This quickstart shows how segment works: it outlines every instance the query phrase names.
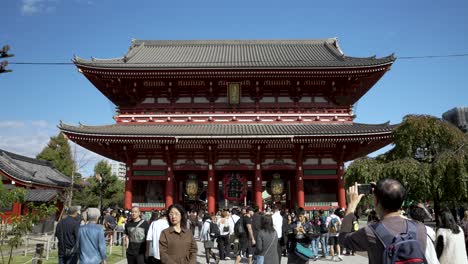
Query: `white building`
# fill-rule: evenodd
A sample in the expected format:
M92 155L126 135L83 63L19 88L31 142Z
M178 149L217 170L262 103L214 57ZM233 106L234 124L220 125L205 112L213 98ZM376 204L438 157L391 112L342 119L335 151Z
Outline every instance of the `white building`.
M125 180L126 170L126 165L123 163L115 161L113 161L110 163L111 167L111 173L112 175L116 175L119 179L124 180Z

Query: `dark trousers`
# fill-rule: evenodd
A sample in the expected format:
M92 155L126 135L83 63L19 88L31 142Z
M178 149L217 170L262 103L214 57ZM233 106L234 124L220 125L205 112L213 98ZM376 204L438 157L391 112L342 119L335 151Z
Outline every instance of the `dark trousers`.
M127 255L127 264L145 264L145 258L144 254L141 254L137 255Z
M215 253L213 252L211 248L205 248L205 254L206 262L209 263L210 263L210 255L215 261L216 263L217 258Z
M151 256L149 256L148 259L147 263L150 264L161 264L161 260L159 259L157 259Z
M223 235L225 236L220 236L217 240L218 248L219 252L219 256L221 260L224 260L226 257L229 251L229 235Z
M282 239L280 239L282 238L278 239L277 248L278 260L280 261L277 263L281 263L282 252L282 248L281 243Z
M59 264L77 264L78 262L78 254L73 254L75 255L67 256L59 256Z

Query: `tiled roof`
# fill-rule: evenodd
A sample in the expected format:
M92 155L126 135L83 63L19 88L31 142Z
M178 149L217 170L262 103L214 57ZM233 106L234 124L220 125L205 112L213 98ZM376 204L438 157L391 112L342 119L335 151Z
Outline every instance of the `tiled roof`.
M31 202L48 202L55 198L59 195L58 191L54 189L28 189L26 195L26 201Z
M70 178L64 175L55 169L51 163L23 156L9 152L0 149L0 170L17 180L31 183L42 184L51 186L64 187L70 186L71 182Z
M128 52L123 58L105 59L96 59L86 60L76 56L73 61L78 65L87 66L95 68L120 69L214 69L236 68L240 69L245 68L250 69L281 68L311 68L315 69L328 68L350 68L376 66L391 64L396 58L392 55L381 58L370 57L366 58L351 57L345 56L339 47L336 38L316 40L174 40L133 40Z
M138 124L134 125L128 124L117 124L101 126L72 126L61 123L60 128L62 131L76 134L94 136L125 137L166 137L189 138L207 138L226 137L235 138L264 137L273 136L278 137L282 136L286 137L297 136L344 136L367 135L390 134L395 126L387 123L374 125L370 124L351 123L307 124Z

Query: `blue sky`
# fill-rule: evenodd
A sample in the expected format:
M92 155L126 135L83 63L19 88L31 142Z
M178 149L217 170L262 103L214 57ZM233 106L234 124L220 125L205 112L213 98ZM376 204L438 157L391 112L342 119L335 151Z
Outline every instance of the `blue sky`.
M9 43L15 56L9 62L70 62L73 56L103 58L120 57L126 53L132 38L141 39L315 39L338 37L340 46L346 55L366 57L376 55L380 57L394 53L398 58L391 70L355 105L356 122L369 123L400 123L406 114L427 114L439 116L445 111L457 106L468 106L468 57L458 57L419 59L402 59L414 56L468 54L468 0L430 1L413 0L375 1L328 1L296 0L284 1L248 0L226 1L222 0L176 1L143 0L139 1L107 0L3 0L0 9L2 24L0 31L0 47ZM60 121L71 124L105 125L113 123L114 107L73 65L23 65L11 64L12 73L0 74L0 89L2 93L0 123L0 148L29 156L35 156L58 131L57 126ZM92 167L100 158L78 149L78 157L85 165L82 172L86 175L92 174Z

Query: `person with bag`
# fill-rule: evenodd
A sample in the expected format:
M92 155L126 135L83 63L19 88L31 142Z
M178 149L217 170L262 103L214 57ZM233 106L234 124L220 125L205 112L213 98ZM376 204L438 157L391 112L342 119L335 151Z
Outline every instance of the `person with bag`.
M124 245L126 249L127 264L144 264L146 260L145 261L146 245L146 236L148 232L149 226L148 222L140 218L140 211L139 207L135 206L131 208L131 221L126 224L124 230Z
M223 210L221 213L221 217L218 221L217 224L220 231L220 235L217 239L218 248L219 256L220 260L230 260L230 259L227 255L229 251L229 242L230 226L229 215L228 211Z
M329 232L328 233L328 242L330 247L329 251L332 258L332 261L343 261L343 259L341 255L341 250L340 245L338 241L339 232L341 228L341 222L339 214L340 214L341 208L336 208L334 211L331 207L330 211L330 215L327 219L327 224Z
M401 216L400 209L406 196L406 191L402 184L398 181L393 179L382 179L377 182L372 189L373 200L380 222L361 228L357 232L352 232L354 213L360 201L365 194L358 194L358 184L349 187L347 194L349 203L343 221L339 237L339 242L345 247L351 250L358 251L367 251L369 260L369 264L377 264L396 263L396 261L402 261L399 263L427 263L425 254L427 239L427 234L425 226L421 223L409 220Z
M113 238L114 232L117 226L117 222L115 218L116 214L115 213L112 209L108 208L105 212L105 215L103 221L103 225L105 229L105 233L107 245L111 243L111 240L113 243L114 236Z
M238 238L239 240L239 247L236 253L236 257L235 264L239 264L243 255L247 258L248 264L252 264L253 254L254 254L253 249L256 243L253 233L252 223L253 209L248 206L245 213L236 223L235 230L237 230L236 234L239 234Z
M273 226L273 218L269 215L261 216L261 222L260 229L257 236L256 245L256 264L278 264L280 263L277 252L278 244L278 240L277 233Z
M309 232L307 234L308 238L311 240L310 247L312 251L312 258L314 261L318 260L318 246L321 233L320 232L320 225L321 225L319 213L315 211L312 217L312 220L309 222L310 228Z
M451 263L462 264L468 264L468 259L466 254L465 245L464 235L463 231L457 224L454 218L452 213L447 209L442 211L439 217L439 227L436 234L436 252L440 262L440 264L447 264Z
M321 245L322 251L322 257L325 258L329 256L328 245L328 233L327 220L327 216L325 215L325 211L322 209L319 210L320 230L320 234L319 241Z
M217 226L214 222L215 216L209 216L208 214L204 216L204 225L203 223L200 239L203 243L204 244L206 263L209 264L210 262L210 257L214 257L215 263L219 263L219 259L216 255L212 250L214 247L214 241L215 237L212 237L212 234L214 234L213 230L213 226Z
M299 208L297 212L297 220L290 225L294 233L294 237L291 242L292 243L291 247L292 249L288 256L287 264L304 264L308 263L309 259L313 258L312 251L310 248L310 240L307 234L310 230L310 225L307 223L305 213L306 213L303 208Z

